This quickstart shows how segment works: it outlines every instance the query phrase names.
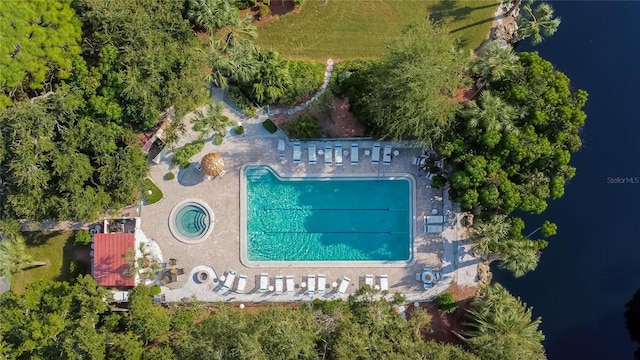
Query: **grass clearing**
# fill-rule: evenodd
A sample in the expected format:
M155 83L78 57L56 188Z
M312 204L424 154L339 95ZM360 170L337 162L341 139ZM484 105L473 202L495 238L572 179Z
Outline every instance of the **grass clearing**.
M153 204L161 200L164 196L162 192L156 184L148 178L143 181L143 195L147 204Z
M343 60L361 57L378 57L384 53L386 44L398 36L405 26L422 20L430 13L432 18L446 22L454 35L460 38L464 47L470 49L476 49L488 35L499 2L492 0L442 0L438 1L390 0L307 0L299 13L291 12L271 20L259 26L259 35L256 42L262 49L274 49L287 58L298 58L322 61L328 58Z
M68 281L70 272L69 267L70 262L75 260L77 248L74 247L74 242L75 232L71 231L45 231L41 232L27 232L23 233L27 247L27 252L31 257L33 261L43 261L47 263L46 265L29 269L13 275L11 279L11 289L17 293L23 293L28 284L41 280Z

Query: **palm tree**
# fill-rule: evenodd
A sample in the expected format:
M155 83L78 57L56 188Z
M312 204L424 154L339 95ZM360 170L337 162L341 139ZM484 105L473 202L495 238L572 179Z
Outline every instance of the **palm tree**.
M511 271L515 277L519 277L536 268L539 260L539 250L536 243L520 235L512 233L512 223L506 215L495 215L489 221L479 222L474 226L474 231L471 236L472 242L472 249L474 253L489 261L500 260L499 268Z
M147 274L155 274L163 269L160 264L147 248L146 243L140 242L137 251L133 248L128 249L126 253L121 256L128 262L129 266L123 271L123 275L129 277L135 277L136 275Z
M499 245L509 234L511 230L511 225L505 214L492 217L490 221L477 222L474 225L474 231L471 237L472 241L472 249L474 253L486 259L492 254L498 252Z
M473 73L481 78L487 83L494 81L499 81L510 77L520 71L522 68L519 63L519 58L510 45L503 46L499 41L492 41L484 48L481 56L476 60L472 66Z
M232 126L230 119L222 114L224 107L223 103L212 100L210 100L206 106L205 111L197 110L195 119L193 121L194 129L202 134L203 137L206 137L210 131L225 136L228 127Z
M20 223L13 221L5 221L0 226L0 276L8 278L12 275L24 270L28 268L46 265L45 261L33 261L31 257L27 254L25 241L20 231L21 227Z
M206 31L208 34L212 35L219 29L233 22L238 16L238 10L229 0L189 0L187 13L187 17L195 24Z
M175 120L177 121L172 122L162 135L162 139L165 144L171 149L175 147L180 140L182 136L186 133L186 127L184 123L180 120Z
M471 321L466 324L468 328L466 334L471 336L469 343L475 350L480 350L490 345L492 349L488 351L494 355L486 358L515 358L510 356L495 357L495 354L502 352L511 353L533 353L535 357L525 357L534 359L539 358L540 353L544 354L540 343L544 340L544 336L538 328L542 322L539 318L532 320L532 309L520 300L512 295L500 284L495 284L482 287L478 295L473 301L469 310ZM521 355L516 358L525 358Z
M548 3L541 3L534 9L532 9L532 3L529 2L523 6L517 22L518 28L516 35L517 42L528 37L532 37L532 44L536 45L542 42L544 39L543 35L546 37L553 35L557 30L561 22L561 18L554 18L554 10Z
M224 33L222 38L221 49L225 52L228 47L233 46L238 42L245 40L252 40L257 38L257 30L253 24L253 18L249 15L242 18L236 17L229 22L223 29Z
M513 120L517 118L517 113L514 107L508 104L497 95L490 91L484 91L481 95L479 101L472 103L471 108L463 112L463 117L468 119L467 127L472 128L482 127L487 132L491 131L496 132L513 133L517 133L518 130L514 124Z
M257 102L261 104L271 104L276 102L283 97L286 89L291 83L291 79L288 70L288 65L275 51L269 51L265 53L260 53L258 57L259 65L258 82L253 84L253 95Z
M527 273L527 272L535 270L538 264L540 256L539 250L535 242L525 239L521 239L523 240L510 242L509 246L503 249L500 254L500 259L499 268L507 270L513 273L514 277L520 277Z

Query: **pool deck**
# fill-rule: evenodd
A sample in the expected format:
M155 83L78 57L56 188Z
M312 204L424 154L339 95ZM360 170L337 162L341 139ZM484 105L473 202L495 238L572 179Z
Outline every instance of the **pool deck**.
M160 246L166 262L170 258L177 258L177 267L185 269L185 275L179 276L177 282L162 287L166 301L183 301L194 297L202 301L224 301L245 302L309 300L311 296L305 294L299 284L307 281L308 274L326 274L327 289L325 294L318 295L326 298L339 296L331 285L346 276L352 280L345 296L352 293L363 283L366 274L374 274L375 284L379 284L379 275L388 274L390 293L402 292L409 301L427 300L442 292L453 282L463 286L477 286L477 259L472 256L465 229L458 220L463 216L442 190L430 188L424 172L410 162L422 151L411 143L389 143L370 140L343 140L301 141L301 163L294 164L292 160L292 144L282 132L268 133L261 124L266 117L262 114L250 119L239 115L227 108L225 112L231 119L242 122L246 132L242 135L227 134L222 145L213 145L209 138L203 151L190 160L197 162L208 152L217 152L224 158L226 175L206 182L194 166L184 169L172 169L176 176L176 180L166 181L163 176L170 171L171 151L163 157L160 164L151 166L150 177L164 191L165 198L155 204L143 206L140 216L142 231ZM240 260L239 236L240 232L240 169L246 163L265 163L284 176L299 176L304 174L329 175L404 173L413 175L416 180L416 202L414 230L414 262L407 266L361 267L356 262L350 267L318 267L310 263L309 267L295 267L251 268L243 266ZM174 205L188 198L196 198L208 204L214 213L215 221L213 230L206 240L196 244L185 244L175 239L169 230L169 214ZM309 164L307 150L311 142L319 149L341 143L344 150L351 150L351 143L357 143L360 149L359 165L351 165L349 155L343 157L343 166L324 166L324 156L318 155L316 164ZM213 282L199 283L194 275L203 268L209 269L218 277L225 275L230 269L249 278L243 294L222 290L221 285ZM269 284L273 286L277 275L293 275L296 288L294 293L279 295L258 292L259 278L261 272L269 273ZM424 233L423 216L432 214L433 209L446 218L445 229L442 234L428 234ZM422 283L416 280L416 274L421 272L425 265L443 273L439 284L425 291ZM371 149L374 143L381 143L380 165L372 165L370 156L364 156L364 149ZM401 153L392 158L391 165L382 165L382 148L388 144ZM285 160L278 159L277 142L281 139L286 141ZM178 147L197 138L197 134L189 130ZM187 127L191 128L187 115Z

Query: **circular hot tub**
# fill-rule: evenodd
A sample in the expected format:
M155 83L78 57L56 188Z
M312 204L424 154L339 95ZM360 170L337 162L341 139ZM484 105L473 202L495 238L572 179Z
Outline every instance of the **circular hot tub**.
M212 231L214 218L211 210L208 205L200 201L192 199L188 199L181 202L174 206L169 215L169 228L174 237L180 241L186 243L198 243L204 241Z

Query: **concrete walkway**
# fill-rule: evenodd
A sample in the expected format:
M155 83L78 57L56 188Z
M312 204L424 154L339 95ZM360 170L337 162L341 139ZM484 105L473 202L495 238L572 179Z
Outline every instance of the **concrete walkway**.
M447 289L454 281L460 285L477 285L477 261L470 253L468 240L459 238L467 232L460 224L461 215L442 190L431 188L423 171L411 163L413 157L419 155L422 149L410 142L382 143L382 147L388 144L401 153L394 157L390 166L371 164L371 158L364 155L364 150L372 148L374 140L368 139L354 141L337 139L302 142L302 161L296 164L292 162L292 145L281 130L271 135L261 126L267 115L262 112L249 119L230 105L223 111L233 122L243 124L245 133L237 136L230 131L220 146L213 145L211 138L207 139L203 151L190 160L196 164L206 153L215 152L223 156L227 172L225 177L203 182L200 172L192 166L186 169L171 168L172 151L166 152L159 165L152 166L150 176L165 194L165 198L156 204L142 206L141 225L146 235L159 245L165 257L178 259L178 267L184 268L187 275L180 276L177 282L162 287L166 301L184 301L193 297L203 301L259 302L266 301L294 301L339 297L331 283L339 284L344 275L352 279L345 297L363 284L366 274L374 274L376 285L380 274L386 274L389 278L390 293L402 292L410 302L428 300ZM413 175L416 180L416 207L414 215L414 261L408 265L374 267L360 266L356 263L349 267L286 267L258 268L245 266L240 260L239 238L240 216L240 167L246 163L266 163L283 176L296 176L306 174L327 175L403 173ZM168 228L168 215L174 205L189 198L205 202L214 212L215 222L212 234L200 244L184 244L174 238ZM316 165L306 162L308 145L313 143L319 149L341 143L344 149L349 149L352 142L358 143L360 151L360 163L354 167L347 161L340 167L323 165L321 156ZM209 269L217 277L225 275L231 270L248 277L246 291L241 294L230 291L222 291L220 282L208 281L204 283L197 281L195 274L202 268ZM268 272L270 285L274 286L275 275L293 275L297 291L280 295L258 292L259 274ZM443 234L428 234L424 232L423 217L435 210L438 214L447 215L447 225ZM327 287L322 295L305 293L301 286L309 274L327 274ZM442 272L443 278L435 287L425 290L415 276L425 265ZM189 130L179 143L178 147L197 139L199 134L191 129L192 113L184 118ZM286 142L286 160L279 161L276 145L280 138ZM215 89L212 95L215 100L229 104L222 91ZM177 174L177 180L165 181L164 177L169 170Z

